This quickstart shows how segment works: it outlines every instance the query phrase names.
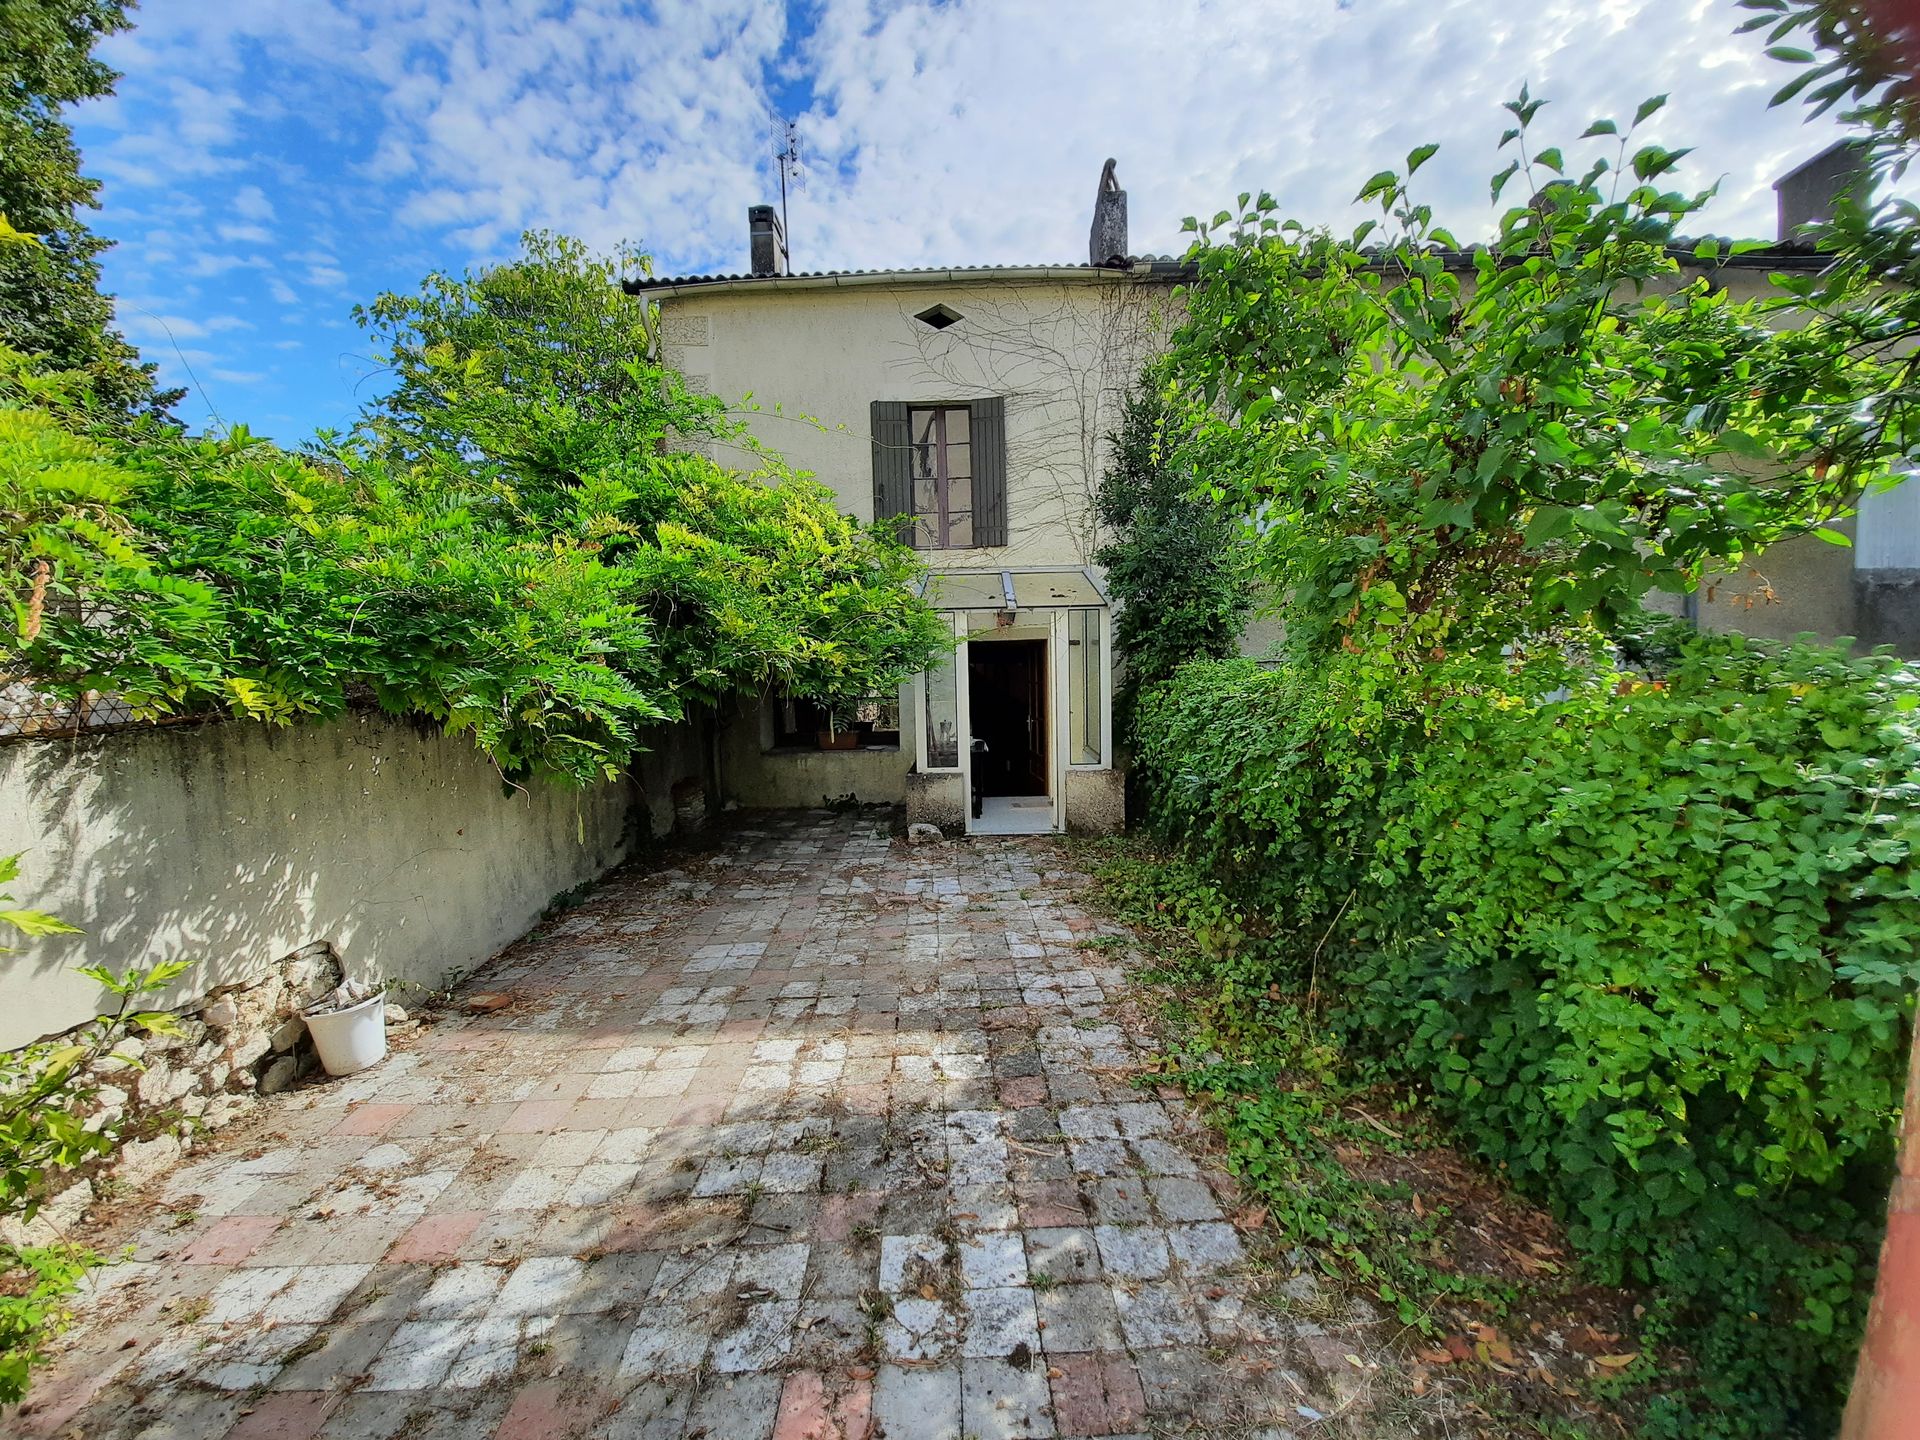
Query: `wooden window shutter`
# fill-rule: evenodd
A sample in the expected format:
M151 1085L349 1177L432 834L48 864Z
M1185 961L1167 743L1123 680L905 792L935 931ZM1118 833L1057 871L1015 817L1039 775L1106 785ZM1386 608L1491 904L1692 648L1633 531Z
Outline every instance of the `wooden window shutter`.
M1008 545L1007 475L1004 400L1000 396L972 401L970 408L974 494L974 536L976 547Z
M908 523L899 527L901 539L910 543L912 535L911 439L907 402L875 401L871 405L871 429L873 453L873 514L876 522L895 517L908 517Z

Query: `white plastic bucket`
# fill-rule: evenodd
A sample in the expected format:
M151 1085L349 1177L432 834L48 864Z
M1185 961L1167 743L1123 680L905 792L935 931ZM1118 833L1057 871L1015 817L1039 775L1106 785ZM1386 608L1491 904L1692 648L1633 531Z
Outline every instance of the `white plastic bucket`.
M330 1076L343 1076L362 1070L380 1061L387 1053L384 994L376 995L347 1009L304 1016L322 1064Z

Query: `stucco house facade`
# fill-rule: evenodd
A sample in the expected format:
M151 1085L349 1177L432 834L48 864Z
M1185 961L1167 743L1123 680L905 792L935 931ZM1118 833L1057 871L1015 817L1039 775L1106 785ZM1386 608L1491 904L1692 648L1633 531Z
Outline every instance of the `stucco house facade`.
M1126 257L1125 193L1103 174L1086 264L789 273L779 214L765 205L750 210L753 263L750 273L639 281L629 286L657 304L663 359L697 389L752 400L743 418L755 437L831 488L844 511L862 520L894 519L928 567L925 597L955 632L953 660L866 706L855 749L821 748L822 718L807 703L770 693L723 723L718 758L724 792L753 804L796 805L845 799L906 804L910 820L934 822L951 834L1117 830L1125 816L1112 727L1112 610L1098 565L1094 496L1122 398L1165 335L1179 263Z

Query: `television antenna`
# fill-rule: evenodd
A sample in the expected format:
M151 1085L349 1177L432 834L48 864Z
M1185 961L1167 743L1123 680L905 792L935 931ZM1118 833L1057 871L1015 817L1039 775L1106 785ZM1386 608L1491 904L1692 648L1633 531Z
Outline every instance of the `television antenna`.
M786 240L789 268L791 268L791 231L788 219L788 197L790 185L795 191L804 188L801 145L797 123L770 112L774 149L773 156L779 174L782 230Z

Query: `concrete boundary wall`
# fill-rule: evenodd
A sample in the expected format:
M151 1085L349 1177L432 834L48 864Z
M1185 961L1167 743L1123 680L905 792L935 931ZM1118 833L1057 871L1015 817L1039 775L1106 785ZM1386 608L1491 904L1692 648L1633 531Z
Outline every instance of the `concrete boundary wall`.
M182 1007L223 986L248 984L303 947L324 941L350 977L434 983L486 960L529 928L554 896L596 878L625 857L634 833L663 829L664 793L639 806L631 781L575 792L542 781L509 788L471 741L376 715L356 714L334 722L281 728L239 722L128 731L73 740L26 740L0 745L0 855L25 851L14 900L79 925L86 934L15 942L20 953L0 957L0 1049L82 1024L106 997L75 968L95 962L116 970L182 957L196 960L161 1004ZM680 743L678 736L656 760L653 789L667 791L676 764L660 765Z

